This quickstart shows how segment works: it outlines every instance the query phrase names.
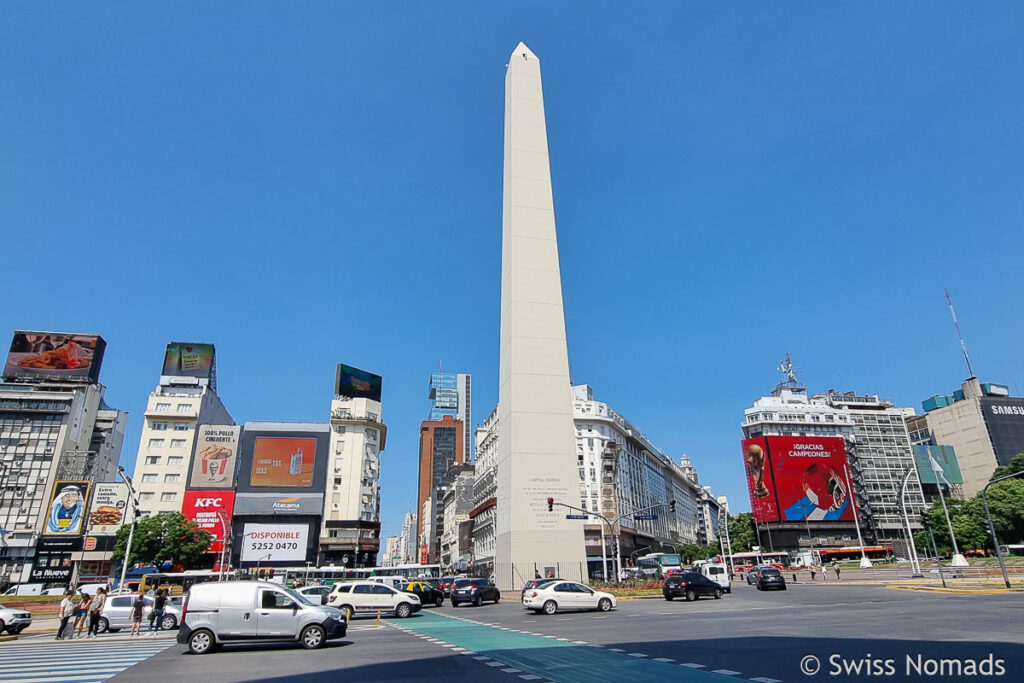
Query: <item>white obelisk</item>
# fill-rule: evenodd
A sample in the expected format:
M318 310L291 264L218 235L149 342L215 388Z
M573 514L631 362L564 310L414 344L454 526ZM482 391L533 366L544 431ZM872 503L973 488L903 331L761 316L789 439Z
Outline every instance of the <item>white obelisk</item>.
M576 506L580 501L569 367L539 59L522 42L509 57L505 85L504 167L497 487L495 574L500 587L510 589L549 571L564 578L586 579L586 559L582 521L565 519L568 509L556 507L548 513L547 497Z

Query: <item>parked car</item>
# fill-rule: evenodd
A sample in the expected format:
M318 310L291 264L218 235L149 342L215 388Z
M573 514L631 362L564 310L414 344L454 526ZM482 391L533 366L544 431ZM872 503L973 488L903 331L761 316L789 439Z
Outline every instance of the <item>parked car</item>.
M132 604L136 596L132 594L120 594L107 597L97 625L99 632L116 632L124 628L129 628L132 624ZM184 603L184 596L167 596L164 608L164 614L161 618L160 629L171 630L177 628L180 622ZM144 627L147 628L153 607L154 598L150 596L144 596L143 621Z
M321 585L315 585L296 589L298 593L304 596L311 602L315 604L326 604L327 598L331 591L331 586Z
M409 581L409 579L405 577L388 575L388 576L380 575L382 576L372 576L367 578L366 580L371 582L380 583L397 589Z
M532 610L537 613L544 613L550 615L560 611L569 610L595 610L606 612L616 606L616 599L612 594L595 590L582 584L571 581L556 580L531 589L524 595L522 602L525 609Z
M340 609L348 619L359 613L391 612L402 619L423 608L419 597L412 593L406 593L377 582L365 581L357 581L335 585L328 599L328 605Z
M17 584L9 588L3 595L6 596L41 595L45 584L40 583L34 584Z
M773 589L786 590L786 585L784 577L778 568L771 567L767 567L758 572L755 584L758 590L768 590Z
M300 594L279 584L262 581L232 581L195 584L189 591L186 611L177 638L177 643L186 644L192 654L205 654L215 650L225 643L260 640L297 641L307 650L322 647L327 640L345 637L347 630L346 616L340 610L313 604Z
M10 608L0 604L0 635L6 630L10 634L14 636L30 626L32 621L31 614L28 610L17 608Z
M398 587L401 591L415 594L420 600L422 606L433 605L440 608L443 604L444 596L443 592L424 581L412 581Z
M496 605L500 600L500 591L491 579L468 578L455 580L451 594L451 603L453 608L463 603L471 603L475 606L480 606L484 600L492 600Z
M674 574L665 579L663 586L663 595L668 602L677 597L683 597L688 601L695 601L700 595L711 596L717 599L721 598L723 591L720 585L699 573L693 572L684 572Z
M442 577L440 580L440 585L438 586L442 591L446 597L450 597L452 588L452 586L456 580L456 577L450 576L446 577Z
M521 593L521 599L526 596L527 591L552 582L565 581L565 579L559 578L552 578L548 578L536 579L528 581L525 583Z

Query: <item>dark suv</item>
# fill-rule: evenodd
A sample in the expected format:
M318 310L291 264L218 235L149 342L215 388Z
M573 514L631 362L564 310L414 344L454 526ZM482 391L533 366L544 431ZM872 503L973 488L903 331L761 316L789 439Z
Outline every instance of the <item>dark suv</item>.
M451 589L451 603L453 608L462 603L471 603L475 606L480 606L484 600L491 600L495 603L500 602L500 591L490 579L457 579Z
M456 580L456 577L442 577L437 587L441 590L445 597L450 597L451 593L452 587Z
M723 595L721 586L700 574L693 572L682 572L674 573L665 579L663 586L663 594L666 600L672 601L674 597L683 597L688 601L695 601L699 595L712 596L718 600Z
M785 580L779 569L772 567L767 567L758 572L756 579L756 588L763 591L771 589L786 590L786 585Z

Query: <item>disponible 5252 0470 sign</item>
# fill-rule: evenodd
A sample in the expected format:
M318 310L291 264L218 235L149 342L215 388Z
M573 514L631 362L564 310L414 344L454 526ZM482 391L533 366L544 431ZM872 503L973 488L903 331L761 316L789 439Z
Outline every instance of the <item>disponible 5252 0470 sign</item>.
M242 547L241 562L305 562L309 526L301 524L284 524L280 525L262 524L244 524L244 543Z

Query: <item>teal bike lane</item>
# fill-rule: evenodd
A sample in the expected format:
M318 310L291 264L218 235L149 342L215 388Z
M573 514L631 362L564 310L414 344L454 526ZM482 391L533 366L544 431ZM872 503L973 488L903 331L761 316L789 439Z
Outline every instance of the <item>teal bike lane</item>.
M681 681L685 683L719 683L727 680L736 681L737 677L691 668L677 664L636 657L595 646L585 645L533 634L513 631L445 616L422 612L415 617L398 623L390 621L390 625L401 630L436 640L490 659L525 673L563 683L591 683L596 681L641 683L648 681Z

